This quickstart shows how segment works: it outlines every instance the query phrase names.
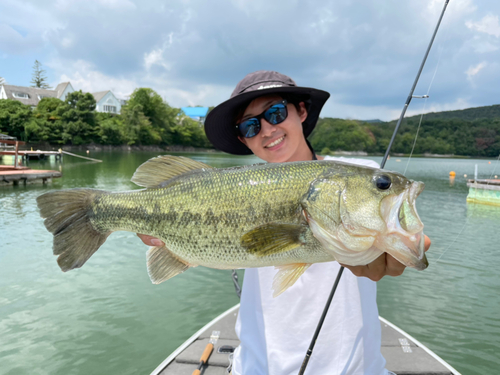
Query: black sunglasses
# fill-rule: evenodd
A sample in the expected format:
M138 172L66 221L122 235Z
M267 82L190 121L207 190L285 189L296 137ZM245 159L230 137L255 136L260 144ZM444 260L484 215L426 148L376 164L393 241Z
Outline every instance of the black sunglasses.
M276 125L281 123L286 120L288 115L287 106L288 103L286 99L282 101L273 105L268 109L263 112L259 115L243 121L239 124L236 125L236 129L239 135L245 138L251 138L255 136L260 132L261 128L261 124L260 119L264 118L266 121L272 125Z

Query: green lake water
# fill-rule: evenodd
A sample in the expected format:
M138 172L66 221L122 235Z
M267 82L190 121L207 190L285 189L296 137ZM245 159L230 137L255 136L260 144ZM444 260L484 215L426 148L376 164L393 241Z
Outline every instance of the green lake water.
M0 188L0 374L82 374L148 374L177 347L203 325L238 302L229 272L197 267L159 285L151 284L146 269L145 255L147 248L133 233L115 232L82 269L65 273L61 272L52 253L52 236L46 231L35 204L36 196L53 189L86 187L110 190L128 190L138 188L129 181L137 166L159 153L95 152L90 157L102 159L104 163L90 163L66 156L61 165L53 160L29 163L33 169L62 169L63 177L49 184ZM412 158L406 174L409 178L425 182L426 188L416 203L427 234L433 241L428 255L430 267L422 273L409 269L399 278L386 277L379 282L378 297L380 314L422 342L463 374L496 374L500 372L500 207L467 204L464 174L473 175L474 165L479 164L479 178L487 178L494 174L500 175L500 165L494 160L448 159ZM203 154L184 154L217 167L257 163L256 157L238 157L217 153ZM385 168L403 172L406 166L407 158L391 158ZM448 175L452 169L457 175L454 185L450 183Z

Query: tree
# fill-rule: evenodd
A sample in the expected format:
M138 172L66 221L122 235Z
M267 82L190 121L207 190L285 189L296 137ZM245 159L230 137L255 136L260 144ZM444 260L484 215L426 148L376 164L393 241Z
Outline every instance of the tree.
M150 88L139 88L133 92L126 106L126 107L131 109L138 105L142 107L141 111L150 122L152 127L161 138L161 142L169 144L171 141L169 129L176 125L176 118L179 112L179 109L173 108L163 101L160 95Z
M96 133L98 137L96 140L102 144L121 145L127 142L126 129L122 117L109 114L110 113L96 113L97 131Z
M169 137L171 144L187 146L207 148L212 148L213 146L208 140L203 129L198 122L193 120L186 115L177 125L173 126L169 129Z
M64 102L57 98L47 97L41 99L36 108L33 110L32 121L25 126L28 141L42 141L54 144L64 144L63 138L64 126L60 108L64 106Z
M319 120L317 125L310 138L311 145L317 150L322 150L325 148L332 150L355 151L365 151L369 147L374 145L375 141L373 133L366 126L355 120L348 120L328 118L324 118Z
M47 79L45 75L45 70L41 69L41 65L43 65L37 60L36 59L33 67L32 82L31 80L32 86L30 87L35 87L45 89L51 89L51 87L46 83Z
M62 141L66 143L70 142L75 145L93 142L96 129L95 112L96 102L91 93L82 93L82 91L75 91L67 95L64 105L58 107L57 114L61 118L63 125Z
M24 104L16 100L4 99L0 99L0 133L8 134L10 136L16 137L21 140L26 141L25 126L31 119L32 114L30 106Z
M161 137L157 130L154 129L149 119L144 114L142 105L136 104L131 106L129 102L126 106L123 106L121 111L125 127L127 142L130 145L137 143L142 145L159 144L161 141Z

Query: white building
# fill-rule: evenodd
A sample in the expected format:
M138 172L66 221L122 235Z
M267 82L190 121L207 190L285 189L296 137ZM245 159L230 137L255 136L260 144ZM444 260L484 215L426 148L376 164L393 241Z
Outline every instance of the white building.
M117 99L113 93L110 90L101 92L92 93L96 101L96 111L101 112L105 112L109 113L118 114L121 112L121 105L122 107L121 101Z
M70 82L64 82L66 83L61 83L54 89L46 89L8 85L0 85L0 99L11 99L20 101L24 104L29 105L33 108L37 106L40 100L45 97L54 97L64 101L68 94L75 91ZM124 100L118 100L110 90L101 92L92 93L96 101L96 111L116 114L120 114L122 105L127 102Z

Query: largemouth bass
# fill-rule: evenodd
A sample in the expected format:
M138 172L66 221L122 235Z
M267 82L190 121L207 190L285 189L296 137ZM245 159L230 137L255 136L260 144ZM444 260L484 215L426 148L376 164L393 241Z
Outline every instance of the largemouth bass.
M425 184L409 180L399 173L333 161L313 161L257 165L220 169L184 157L162 156L151 159L139 167L131 180L146 189L123 192L112 192L90 189L73 189L49 192L38 197L37 202L46 227L54 236L53 250L62 271L81 267L114 231L129 231L151 235L164 241L166 246L150 248L147 254L148 272L153 283L160 283L197 265L220 269L275 266L279 269L273 287L275 297L292 285L312 263L335 261L349 265L366 265L386 251L407 266L421 270L428 266L424 251L423 225L416 211L415 201Z

